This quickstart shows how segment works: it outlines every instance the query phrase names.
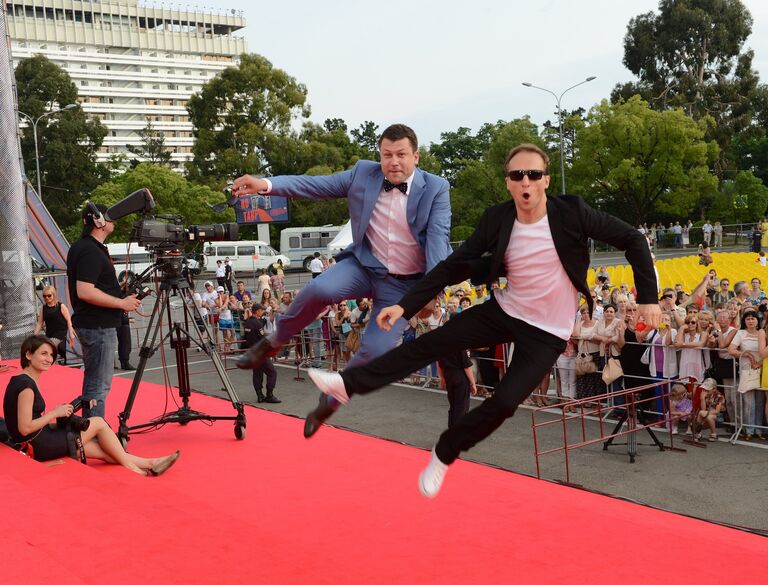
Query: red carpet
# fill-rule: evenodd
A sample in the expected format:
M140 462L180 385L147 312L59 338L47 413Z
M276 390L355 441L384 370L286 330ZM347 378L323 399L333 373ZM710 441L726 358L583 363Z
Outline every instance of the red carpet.
M0 447L1 574L5 583L22 585L50 584L220 583L228 584L352 583L356 584L511 583L681 583L693 571L710 583L745 583L764 578L768 559L768 542L765 538L463 461L453 465L441 494L434 502L419 496L415 479L429 457L425 451L326 427L310 442L300 435L303 421L249 407L247 440L236 442L230 421L167 426L154 434L132 436L130 451L153 456L183 449L178 464L161 478L143 478L121 468L95 463L85 467L71 460L50 468ZM50 406L79 394L81 372L56 367L42 377L41 388ZM157 385L143 384L130 423L138 424L162 413L165 392ZM212 414L232 414L230 403L194 394L191 407ZM116 378L108 404L112 424L123 405L130 381ZM0 377L3 390L9 374Z

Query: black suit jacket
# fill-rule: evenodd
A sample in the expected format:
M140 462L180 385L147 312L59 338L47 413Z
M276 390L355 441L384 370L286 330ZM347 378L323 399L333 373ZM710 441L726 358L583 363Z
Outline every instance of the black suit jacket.
M590 263L588 238L605 242L623 251L633 269L638 303L652 304L657 302L657 281L647 240L638 230L621 220L587 205L581 197L565 195L557 197L547 197L547 215L554 244L565 271L576 289L585 295L592 311L592 300L585 280ZM404 296L399 303L404 309L404 318L410 318L446 286L472 278L489 282L506 275L504 256L516 217L515 202L511 201L486 209L475 231L453 254L437 265Z

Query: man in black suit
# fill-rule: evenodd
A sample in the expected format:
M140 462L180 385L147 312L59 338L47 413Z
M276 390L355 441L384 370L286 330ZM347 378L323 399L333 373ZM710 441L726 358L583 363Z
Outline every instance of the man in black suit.
M506 275L507 287L495 290L491 299L453 317L447 324L393 350L362 367L348 369L340 374L310 370L310 376L327 397L306 419L318 426L332 414L335 402L346 404L350 395L367 393L404 377L438 358L461 349L516 342L509 371L499 382L493 395L442 434L419 481L421 493L430 498L437 495L448 467L459 455L493 433L524 401L553 366L570 336L578 304L578 292L584 295L592 311L593 303L586 281L589 259L588 238L598 239L625 251L634 272L639 314L651 328L660 322L656 278L646 237L625 222L590 207L578 196L547 197L549 159L544 151L532 144L521 144L510 152L505 163L506 186L513 200L487 209L474 233L452 255L436 266L395 305L382 309L376 321L385 330L400 317L410 318L448 285L482 274L488 282Z

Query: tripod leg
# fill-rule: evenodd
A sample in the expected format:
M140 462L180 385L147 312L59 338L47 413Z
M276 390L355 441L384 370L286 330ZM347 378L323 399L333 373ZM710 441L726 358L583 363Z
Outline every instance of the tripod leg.
M246 418L244 410L244 405L240 400L235 390L227 373L218 351L205 345L206 350L228 396L233 406L238 412L235 423L235 436L240 440L245 438ZM189 322L190 311L194 311L196 315L202 319L199 308L194 302L189 289L183 289L182 294L191 302L184 302L183 305L185 316L185 322ZM199 337L202 339L202 335L200 331L195 328ZM183 357L186 363L187 356L185 349ZM193 314L192 321L196 321Z
M119 424L117 435L124 447L128 440L128 427L127 422L130 416L139 386L148 360L155 350L155 345L159 331L162 313L164 306L168 303L169 299L167 292L161 289L158 293L145 336L139 353L140 357L124 409L118 416Z
M659 448L660 452L665 450L663 443L659 440L657 436L651 427L647 426L645 430L646 430L649 435L654 443ZM648 421L647 415L644 411L640 410L638 413L638 418L642 425L647 425L652 421Z
M603 451L607 450L613 443L615 437L614 436L619 432L621 428L627 420L628 416L626 408L625 408L617 423L611 433L612 436L607 439L603 444Z

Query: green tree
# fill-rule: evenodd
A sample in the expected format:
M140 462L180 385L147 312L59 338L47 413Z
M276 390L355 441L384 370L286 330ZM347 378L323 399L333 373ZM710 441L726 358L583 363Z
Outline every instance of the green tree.
M80 211L91 190L108 177L109 171L97 163L96 155L108 130L97 120L88 118L79 107L40 119L37 128L41 181L44 202L61 228L80 223ZM78 92L68 73L43 56L37 55L20 61L15 71L18 93L18 110L34 119L49 111L77 102ZM37 185L33 127L28 123L21 137L22 154L27 175L31 178L33 185Z
M144 162L160 165L171 166L172 152L165 147L165 136L163 132L158 130L153 127L151 119L148 116L146 126L137 132L141 142L139 146L128 145L127 150L137 158L130 160L131 167L136 167L139 163Z
M458 173L471 162L481 159L500 130L505 126L506 122L499 120L495 124L485 123L474 136L468 127L460 127L455 131L443 132L440 136L440 142L430 144L429 152L439 161L443 176L454 186Z
M715 141L705 141L707 119L696 122L679 109L660 112L652 110L646 102L635 96L625 103L610 104L605 100L591 110L587 117L587 124L578 134L580 154L573 166L569 191L582 194L595 205L634 224L651 219L654 214L671 214L686 218L703 195L714 193L717 188L717 179L709 171L709 167L719 153Z
M291 150L296 144L296 137L292 135L290 126L295 119L309 117L310 110L306 102L306 87L259 55L243 54L238 66L227 68L203 86L202 90L191 97L187 105L196 141L193 150L193 161L188 164L188 173L191 180L215 186L242 174L279 174L293 170L289 164Z
M734 179L722 181L720 191L715 198L715 202L712 208L712 215L718 218L722 217L727 221L750 223L758 221L765 215L768 207L768 187L750 171L741 171L736 174Z
M631 19L624 42L624 65L638 77L638 81L617 86L611 96L614 102L639 94L658 110L681 107L696 120L709 116L716 121L707 127L707 138L716 140L722 149L727 146L734 135L750 127L754 121L753 97L758 88L758 74L752 69L753 51L743 51L744 43L751 33L754 19L740 0L660 0L658 13L650 12ZM729 160L721 159L716 167L718 171L731 167Z
M135 167L99 186L93 193L91 199L96 202L110 206L136 190L146 187L152 192L156 205L155 214L181 215L183 225L233 222L234 218L234 210L228 209L222 213L215 213L210 206L226 201L226 197L223 192L213 190L206 186L193 183L167 167L148 163L141 163ZM139 218L136 214L117 220L114 231L109 241L113 242L128 241L133 223ZM78 227L67 232L68 237L78 237L80 231Z
M379 136L379 126L371 121L364 121L357 129L352 129L350 133L355 143L363 149L364 157L367 160L379 160L378 140Z

